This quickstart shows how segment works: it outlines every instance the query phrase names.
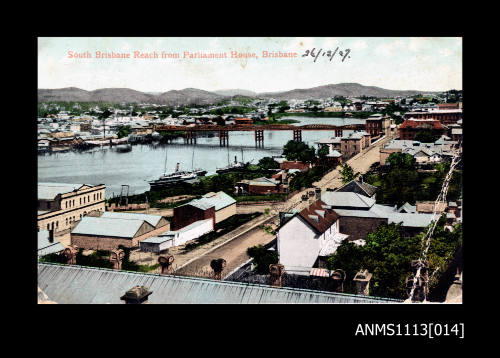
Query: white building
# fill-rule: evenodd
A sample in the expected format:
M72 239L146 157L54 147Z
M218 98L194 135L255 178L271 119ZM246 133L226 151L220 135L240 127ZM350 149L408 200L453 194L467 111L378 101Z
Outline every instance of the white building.
M326 257L334 254L337 248L348 236L339 232L339 225L338 216L332 208L319 199L307 208L296 214L282 225L277 234L277 245L280 263L285 266L285 271L292 274L303 275L309 276L312 268L317 266L318 262L318 258Z

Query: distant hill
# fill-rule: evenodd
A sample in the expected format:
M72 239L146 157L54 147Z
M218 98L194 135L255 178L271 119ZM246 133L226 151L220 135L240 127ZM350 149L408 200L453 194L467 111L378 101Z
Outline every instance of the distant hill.
M214 93L225 96L242 96L253 97L257 96L257 93L249 90L239 89L224 89L226 90L221 90L213 91L213 93Z
M211 104L219 102L227 98L227 97L215 93L197 89L191 88L180 90L174 90L163 93L156 97L160 104L171 105L190 105L194 104L201 105Z
M409 90L390 90L373 86L366 86L356 83L339 83L304 89L295 89L290 91L257 93L250 91L238 89L230 89L211 92L193 88L188 88L181 90L173 90L162 93L154 92L147 93L125 88L108 88L88 91L73 87L57 89L38 89L38 102L71 102L76 102L147 103L162 104L171 106L178 105L199 105L214 104L237 95L253 98L274 98L278 100L328 98L336 96L354 96L389 97L414 95L420 93L438 93L436 92Z
M377 97L384 97L405 96L414 95L425 91L409 90L390 90L373 86L366 86L356 83L341 83L339 84L333 84L304 89L298 89L282 92L275 92L259 93L258 97L281 99L279 100L300 99L327 98L337 96L349 96L358 97L362 96ZM427 91L425 93L433 93Z

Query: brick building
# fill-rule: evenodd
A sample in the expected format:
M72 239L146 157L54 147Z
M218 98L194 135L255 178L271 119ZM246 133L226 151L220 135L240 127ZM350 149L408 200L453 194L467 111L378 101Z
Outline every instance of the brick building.
M285 187L281 183L281 181L273 178L268 178L262 177L258 178L249 180L243 180L235 184L238 195L246 194L251 195L256 195L273 194L286 192Z
M250 118L236 118L234 119L235 125L253 125L253 120Z
M415 136L419 131L424 130L430 130L433 136L440 136L444 135L447 129L439 120L429 119L421 119L411 118L406 120L398 127L399 139L402 140L413 140Z
M172 230L178 230L197 221L212 218L214 227L218 223L236 214L236 200L222 191L217 193L207 193L202 198L193 200L188 203L175 208L172 223Z
M390 116L384 116L381 114L375 114L366 119L366 130L372 137L376 137L382 135L390 135Z
M293 169L298 169L301 171L306 171L310 169L312 164L299 161L282 161L284 162L280 163L280 169L286 170Z
M419 112L408 112L404 114L404 119L430 119L440 121L443 125L457 123L460 119L461 121L463 116L462 109L438 109L436 110L425 111Z
M95 185L81 184L49 183L42 182L38 184L38 210L37 223L38 229L52 230L56 233L71 229L81 218L91 211L105 212L105 188L104 184Z

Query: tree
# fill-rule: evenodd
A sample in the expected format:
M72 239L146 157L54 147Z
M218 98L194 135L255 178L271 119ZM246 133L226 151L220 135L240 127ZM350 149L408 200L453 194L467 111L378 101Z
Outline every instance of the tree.
M258 274L269 274L269 265L278 263L279 259L278 254L274 251L270 251L260 245L256 245L247 249L247 255L251 257L255 265L254 271Z
M317 154L320 159L324 159L329 153L329 148L327 146L323 146L318 149Z
M342 183L344 184L348 183L356 178L361 173L354 173L354 172L353 168L346 163L340 165L342 169L341 172Z
M125 125L125 126L120 127L117 133L118 138L120 138L127 137L130 133L130 127L129 125Z
M415 135L414 140L417 141L424 143L434 143L437 139L435 135L433 135L431 130L429 129L420 129Z
M296 160L304 162L312 162L315 158L315 152L314 148L309 146L303 142L298 142L291 139L283 148L283 154L287 160Z
M217 125L221 126L225 126L225 122L223 118L220 116L219 116L215 118L215 121Z
M276 169L280 168L280 164L270 157L265 157L261 159L260 159L258 163L258 166L262 169Z
M416 163L416 161L414 157L409 154L405 153L393 153L386 159L386 164L390 165L391 168L410 169L415 169Z

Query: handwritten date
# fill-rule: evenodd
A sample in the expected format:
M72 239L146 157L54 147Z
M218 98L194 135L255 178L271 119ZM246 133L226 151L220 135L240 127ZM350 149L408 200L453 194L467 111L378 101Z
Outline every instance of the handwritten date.
M312 48L311 50L305 50L304 54L302 54L302 57L306 57L310 56L314 58L314 62L316 62L319 56L326 56L331 62L333 58L333 57L338 54L338 56L341 60L343 63L345 59L350 57L349 55L351 51L350 49L346 49L342 51L339 51L339 47L338 47L333 51L331 50L325 51L322 49L320 49L316 51L316 48Z

